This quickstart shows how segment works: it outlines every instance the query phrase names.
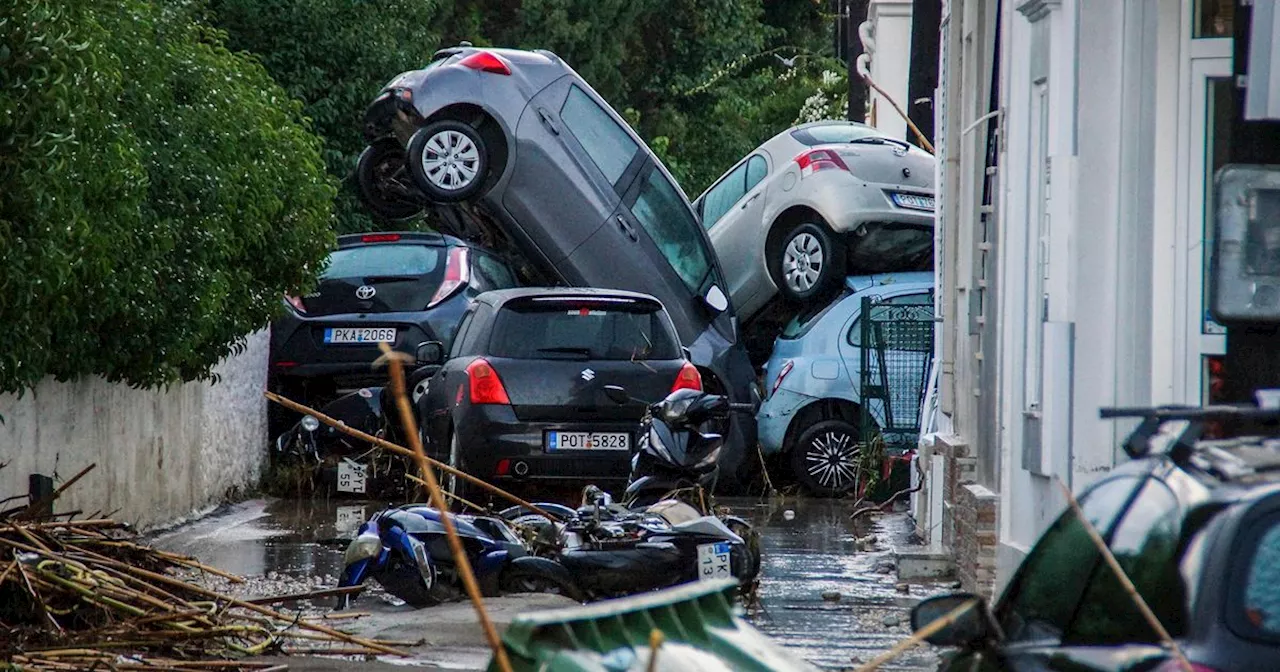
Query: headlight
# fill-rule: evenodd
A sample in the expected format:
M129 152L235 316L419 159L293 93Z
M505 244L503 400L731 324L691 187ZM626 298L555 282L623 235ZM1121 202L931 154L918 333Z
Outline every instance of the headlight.
M314 432L319 428L320 424L319 420L315 417L311 415L305 415L301 421L301 425L304 430L308 432Z
M382 543L379 536L371 533L359 534L348 546L343 557L344 567L366 559L376 558L381 553Z
M712 466L716 462L722 446L716 448L709 453L695 465L695 468L700 468Z

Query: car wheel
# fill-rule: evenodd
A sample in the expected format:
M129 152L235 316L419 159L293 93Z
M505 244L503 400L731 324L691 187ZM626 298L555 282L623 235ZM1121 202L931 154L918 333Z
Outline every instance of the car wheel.
M856 490L862 480L857 461L860 454L860 433L857 427L843 420L826 420L813 425L801 433L791 449L792 466L797 480L813 495L827 497L837 497Z
M842 243L822 224L807 222L796 227L784 237L773 262L774 276L780 291L786 299L802 303L809 303L829 295L840 283L844 274L845 251Z
M429 124L415 132L408 144L410 170L419 188L433 201L444 203L460 202L475 196L484 184L488 171L489 158L485 144L478 131L466 123L450 120L443 120Z
M394 138L383 138L366 147L359 157L356 169L357 186L362 203L378 218L395 221L411 218L421 212L422 206L415 197L414 188L406 166L407 153Z
M470 489L469 484L464 480L451 473L447 473L444 480L446 490L457 497L469 499ZM465 471L462 461L461 448L457 433L450 433L450 447L449 464L456 469Z

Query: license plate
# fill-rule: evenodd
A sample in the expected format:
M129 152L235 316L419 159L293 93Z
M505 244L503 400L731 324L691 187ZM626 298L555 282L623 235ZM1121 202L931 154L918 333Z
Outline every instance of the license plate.
M383 342L394 343L396 338L396 328L325 328L323 342L326 343L344 344L351 343L376 343Z
M697 568L699 580L708 580L732 577L730 554L730 542L720 542L709 544L700 544L697 548Z
M334 524L335 532L339 535L354 534L365 520L365 506L339 506L336 511L336 516Z
M349 459L345 459L338 464L337 485L337 490L341 492L356 493L361 494L366 492L367 486L367 465L361 464Z
M930 211L934 211L935 207L935 199L931 196L924 196L912 194L898 193L893 193L891 196L894 204L900 207L914 209Z
M546 452L554 452L564 450L629 450L631 442L630 434L623 432L604 433L592 432L572 432L552 431L546 433Z

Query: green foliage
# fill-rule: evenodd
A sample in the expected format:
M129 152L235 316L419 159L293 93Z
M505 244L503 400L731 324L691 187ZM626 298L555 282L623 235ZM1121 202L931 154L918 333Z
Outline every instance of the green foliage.
M254 60L227 51L220 33L194 22L180 5L142 0L17 0L0 19L0 230L0 323L5 326L5 347L0 350L0 392L21 391L49 374L65 381L89 372L142 387L208 377L210 367L241 344L243 335L264 326L280 305L280 292L306 287L331 244L330 205L335 191L323 171L319 142L301 122L300 109Z

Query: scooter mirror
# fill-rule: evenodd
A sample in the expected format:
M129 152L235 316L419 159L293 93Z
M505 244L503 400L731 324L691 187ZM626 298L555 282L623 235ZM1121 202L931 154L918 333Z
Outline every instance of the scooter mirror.
M628 402L631 398L624 388L616 385L606 385L603 389L606 396L612 401L620 405Z

